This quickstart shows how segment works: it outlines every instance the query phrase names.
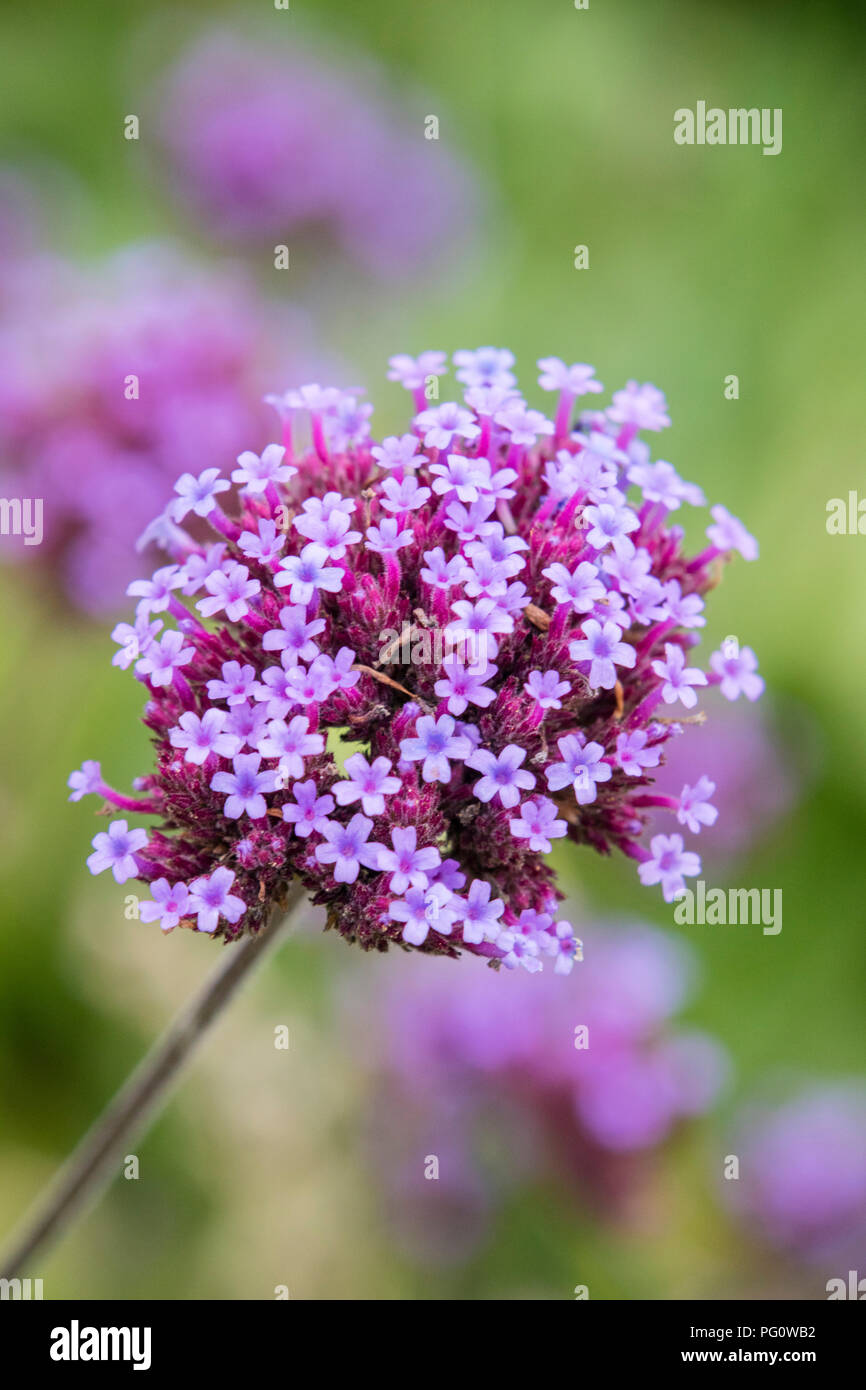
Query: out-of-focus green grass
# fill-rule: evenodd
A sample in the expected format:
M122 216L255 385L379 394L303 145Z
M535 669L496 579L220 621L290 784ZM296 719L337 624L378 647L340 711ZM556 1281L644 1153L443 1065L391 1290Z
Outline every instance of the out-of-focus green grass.
M769 687L800 703L817 728L822 760L807 802L742 865L738 882L784 889L784 932L772 938L748 928L677 928L698 946L705 986L690 1015L722 1039L735 1059L739 1092L774 1067L828 1074L863 1072L866 969L863 910L866 641L862 607L866 538L827 536L824 505L862 480L865 268L861 252L863 103L861 32L829 8L624 3L577 12L568 4L440 0L430 7L328 0L270 17L274 25L317 25L346 48L356 44L442 101L442 137L477 161L500 199L471 276L372 294L359 341L356 315L329 302L323 337L359 366L389 428L400 423L401 393L380 386L388 353L493 342L512 346L526 381L541 354L591 361L610 390L632 375L666 389L674 422L659 448L689 478L741 516L761 540L760 564L734 563L711 603L708 644L731 632L757 649ZM269 1297L278 1282L300 1297L567 1296L578 1281L603 1297L679 1297L739 1290L740 1248L711 1203L707 1155L725 1152L714 1132L673 1150L662 1179L671 1218L651 1235L626 1237L579 1225L548 1192L526 1193L507 1214L494 1246L460 1275L427 1277L400 1266L382 1238L352 1123L351 1059L341 1054L329 1002L331 974L375 970L336 940L305 939L281 952L139 1152L146 1180L116 1184L105 1203L42 1268L48 1296ZM123 918L123 893L108 881L90 882L83 861L96 826L88 809L64 804L65 775L85 757L99 756L109 780L122 785L148 765L136 684L109 666L109 642L7 571L0 650L2 902L0 941L0 1098L3 1114L3 1225L37 1188L215 954L206 941L155 938ZM176 227L120 133L134 75L140 6L6 8L0 128L14 154L49 156L72 168L96 203L81 246L55 233L58 251L93 251ZM784 108L784 149L775 159L754 148L679 148L672 142L673 110L705 98L709 104ZM672 916L626 864L560 855L563 876L595 912L634 913L672 927ZM288 1076L274 1071L272 1024L288 1015L300 1035ZM178 7L154 4L169 37L182 18ZM574 244L590 246L590 269L572 269ZM740 376L740 400L723 398L726 374ZM218 7L200 4L182 13L208 19Z

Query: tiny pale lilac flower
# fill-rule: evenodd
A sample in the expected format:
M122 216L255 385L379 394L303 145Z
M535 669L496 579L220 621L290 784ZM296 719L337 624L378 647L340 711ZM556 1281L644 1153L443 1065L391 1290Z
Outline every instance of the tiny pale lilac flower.
M457 369L455 374L458 380L470 388L497 386L503 388L515 386L516 378L510 370L516 360L510 350L486 346L473 351L461 350L454 353L452 359Z
M290 586L289 597L291 604L308 606L317 592L336 593L343 587L344 573L341 568L328 565L328 551L324 546L311 542L305 546L299 556L289 556L282 558L280 571L273 579L277 587Z
M554 425L539 411L529 408L524 401L515 400L507 403L494 417L497 424L508 433L513 444L530 448L534 446L538 437L553 435Z
M707 676L697 668L685 668L685 655L681 647L666 642L664 660L654 660L651 664L656 675L665 682L662 691L662 698L666 704L674 704L679 699L686 708L693 708L697 702L697 694L693 687L707 685Z
M321 863L334 865L333 875L336 883L355 883L362 865L375 870L378 865L379 846L368 846L367 841L373 825L372 821L360 813L353 816L347 826L329 820L321 827L326 842L316 846L315 857Z
M289 667L286 676L286 690L291 692L296 703L303 705L325 702L336 687L334 667L329 658L322 654L306 669L300 664Z
M294 466L284 462L286 450L283 446L273 443L266 446L260 456L251 451L244 451L237 458L238 467L231 475L233 482L244 487L248 494L255 495L264 493L268 484L285 483L298 472Z
M279 651L284 665L296 665L299 661L312 662L319 653L319 648L313 639L326 630L325 619L306 620L306 608L301 606L285 606L279 614L280 628L266 631L261 639L264 651Z
M647 886L661 884L665 901L672 902L685 888L685 876L696 876L700 871L700 860L697 854L685 851L682 837L676 833L669 836L655 835L650 842L651 858L639 864L638 871L641 883Z
M267 727L267 736L258 741L258 749L262 756L278 760L278 780L283 786L289 780L299 779L304 776L304 759L324 752L324 738L320 733L309 733L309 721L306 716L296 715L287 724L281 719L272 720Z
M129 830L126 819L119 819L110 823L107 831L98 833L92 840L93 852L86 861L92 875L98 874L109 868L115 880L119 885L139 876L139 868L134 855L146 846L148 841L147 832L141 829Z
M437 547L433 550L425 552L423 557L427 567L420 570L420 578L433 587L445 590L464 581L470 573L469 567L462 555L458 554L447 560L441 547Z
M680 804L677 813L677 820L695 834L699 833L702 826L711 826L717 821L718 809L710 804L709 799L715 791L715 783L705 776L701 776L694 787L685 784L680 795Z
M588 561L581 561L572 573L563 564L555 563L541 572L552 583L551 596L558 603L570 603L575 611L588 614L596 603L605 597L606 590L600 579L597 567Z
M466 881L466 875L460 870L458 861L452 858L447 858L438 866L429 872L428 876L430 884L439 883L453 893L463 887Z
M728 512L726 508L717 504L710 509L715 524L707 528L706 534L713 545L721 551L737 550L746 561L755 561L759 554L758 543L738 519Z
M620 767L626 775L634 777L643 776L645 769L659 766L662 751L657 747L647 747L649 735L645 729L637 729L630 732L620 733L617 738L616 747L616 757Z
M594 379L595 368L587 364L579 363L567 365L559 357L550 357L537 360L537 365L540 370L539 385L544 391L560 391L575 396L601 392L603 388L601 383Z
M431 490L426 487L421 487L414 476L409 475L399 481L393 477L385 478L381 490L384 495L380 505L387 511L395 513L416 510L421 507L431 495Z
M468 504L476 502L480 496L487 476L480 460L454 453L449 453L446 461L440 461L430 466L430 472L434 479L432 484L433 492L443 496L454 493L459 503Z
M103 785L100 762L87 759L82 765L81 769L73 771L68 777L67 784L71 789L68 801L75 802L81 800L85 795L100 794Z
M750 702L758 699L764 690L764 680L757 672L757 659L752 649L748 647L742 647L733 655L726 655L724 650L715 651L710 658L710 666L718 681L721 693L728 701L734 701L743 693Z
M140 921L149 923L159 920L162 931L167 932L176 927L181 919L186 916L189 910L189 891L184 881L179 881L172 886L166 878L162 877L151 882L150 887L152 901L145 900L140 903L139 910Z
M583 638L569 643L569 655L574 662L592 662L588 678L591 688L611 689L615 686L617 678L615 666L630 668L636 664L636 653L634 647L622 641L621 629L615 622L606 621L603 627L596 619L587 619L582 624Z
M203 554L193 553L187 559L181 570L184 579L183 590L184 595L189 596L197 592L204 586L209 575L221 569L225 558L226 546L223 541L209 546Z
M117 624L112 631L111 636L112 640L119 644L119 649L112 658L112 665L125 670L149 649L163 626L162 620L148 621L145 615L139 615L134 626L126 623Z
M382 815L385 810L385 796L392 796L401 789L400 779L391 775L392 761L385 757L376 757L371 764L363 754L357 753L347 758L344 767L349 779L335 783L332 789L338 805L345 806L360 800L364 813L369 816Z
M411 886L405 892L403 898L390 902L387 915L392 920L404 923L402 937L407 943L418 946L424 943L431 929L441 935L450 935L458 918L456 902L448 888L442 882L421 887Z
M239 546L246 558L266 567L278 559L285 545L285 536L277 530L276 524L271 518L259 518L257 531L244 531L238 541Z
M614 393L612 398L613 402L607 413L610 419L619 423L635 425L638 429L646 429L657 431L670 425L664 393L650 383L639 384L634 380L628 380L626 387Z
M274 771L260 771L261 755L257 752L235 755L233 759L233 772L217 771L210 782L210 788L219 793L225 793L227 797L224 807L224 815L230 819L237 819L245 813L253 820L260 820L267 815L267 807L263 793L276 791L278 780Z
M232 707L228 713L225 726L225 734L238 738L241 748L245 745L256 751L258 741L264 734L264 730L270 716L270 709L260 704L244 704Z
M447 402L421 412L415 418L416 427L423 433L425 447L446 450L456 434L469 442L480 434L480 427L475 423L472 412L455 402ZM472 498L460 498L465 501L475 500Z
M424 716L417 718L415 726L416 737L403 739L400 746L401 757L408 762L422 761L422 780L426 783L438 782L445 784L449 783L451 776L450 760L463 760L472 752L472 746L466 737L455 732L456 722L450 714L443 714L437 720L432 716Z
M605 502L598 505L587 506L584 511L584 517L591 527L587 537L588 544L597 550L603 550L608 544L612 545L617 555L625 559L632 555L635 547L628 533L639 528L639 520L633 511L626 505L616 505Z
M356 686L360 679L360 672L354 669L356 658L356 652L348 647L341 647L331 662L330 675L337 689L348 690Z
M516 839L526 839L530 850L541 853L548 853L552 850L551 839L564 837L567 832L567 822L557 818L557 806L545 796L523 802L520 808L520 817L509 822L511 833Z
M448 714L459 715L464 713L470 703L484 709L495 699L495 693L485 683L496 675L497 667L486 662L481 665L474 665L467 668L456 656L451 655L443 659L441 668L445 676L434 685L435 694L441 699L447 699Z
M252 665L246 664L242 666L237 660L222 664L222 679L210 679L207 683L207 689L210 700L225 699L230 706L246 702L251 697L251 690L256 678L256 670Z
M389 890L398 896L403 895L410 886L421 890L428 886L429 876L441 863L439 851L433 846L417 849L417 831L414 826L406 827L394 827L391 833L392 849L381 846L378 857L378 869L385 874L390 874Z
M485 749L478 749L466 759L466 766L482 773L482 778L472 786L474 795L487 804L497 795L503 807L512 808L519 804L521 788L527 790L535 786L536 780L535 775L520 767L526 757L526 750L510 743L497 755Z
M502 930L498 919L504 914L505 904L501 898L491 899L491 884L485 880L475 879L470 885L466 900L455 900L459 915L462 921L462 934L464 941L477 945L484 940L496 940Z
M291 791L296 801L284 804L282 808L283 820L294 826L295 834L302 838L307 838L312 832L323 834L327 819L335 805L334 798L328 794L320 796L315 781L310 779L304 782L295 782Z
M694 593L683 596L679 582L674 578L664 584L665 600L668 619L678 626L688 629L705 626L706 620L703 616L704 601L698 594Z
M210 617L223 610L228 621L239 622L249 611L248 601L261 591L260 580L250 578L248 568L238 563L230 563L224 569L214 571L205 579L205 586L209 592L210 597L199 601L196 606L203 616Z
M172 682L176 669L190 661L195 654L194 647L184 645L184 636L176 630L168 630L160 638L149 645L145 653L136 663L135 669L138 675L147 678L153 687L166 687Z
M543 962L538 958L539 950L536 940L507 929L499 934L496 945L504 954L502 963L509 971L521 967L531 973L537 973L543 969Z
M562 708L562 698L571 688L570 683L561 679L556 671L551 670L545 671L533 670L524 684L524 689L538 704L544 710Z
M445 636L454 645L471 642L476 644L474 650L495 659L498 650L494 634L508 634L514 630L514 620L502 610L497 601L491 598L482 598L473 603L467 599L452 602L451 607L456 616L445 628Z
M169 733L170 742L173 747L185 750L185 761L197 765L202 765L211 753L224 757L230 758L240 751L242 740L236 735L225 731L227 716L225 711L210 707L201 718L192 711L185 711L180 716L178 727L172 728Z
M631 556L621 557L616 554L606 554L601 561L603 570L614 579L618 588L622 593L635 597L639 594L650 572L653 559L645 548L639 546Z
M394 355L389 360L388 380L397 382L411 392L425 387L428 377L439 377L447 373L446 355L443 351L424 351L416 358L403 354Z
M360 531L350 530L350 517L340 508L335 507L327 511L323 508L322 513L305 512L296 517L293 524L299 532L325 550L329 559L339 560L345 557L349 545L355 544L363 538Z
M365 545L366 549L384 556L395 554L398 550L411 544L413 540L413 532L407 529L398 530L398 519L391 517L383 519L380 526L370 526L366 531L367 539Z
M196 878L189 886L188 909L197 916L197 930L213 934L221 916L234 925L247 909L244 900L229 891L234 883L235 873L221 865L209 875Z
M546 932L538 938L539 948L554 958L554 973L558 975L570 975L575 964L583 959L581 940L575 936L573 927L569 922L564 920L556 923L553 933Z
M607 782L612 777L612 768L603 760L604 748L595 741L586 742L584 734L578 733L558 738L557 744L562 760L548 767L545 774L550 791L557 791L571 785L578 805L588 805L596 800L598 783Z
M385 438L380 445L371 447L371 454L381 468L388 470L413 471L423 461L419 458L420 444L416 434L405 434L399 437L392 436Z
M476 501L470 504L468 508L458 501L450 501L446 508L445 527L456 533L457 540L471 542L478 538L485 538L500 528L498 523L488 520L495 508L495 500L488 494L482 494Z
M171 504L171 517L176 523L182 521L191 509L198 517L207 517L218 504L216 500L217 495L230 489L229 481L221 478L219 468L210 468L203 471L197 478L192 473L184 473L174 486L179 497Z
M268 667L262 674L262 680L252 687L251 696L257 702L264 705L269 718L278 720L283 719L292 707L303 702L290 673L296 668L285 661L278 667Z
M139 597L141 601L137 607L137 613L143 616L158 612L163 612L169 607L172 591L180 587L185 580L179 565L172 565L157 569L150 580L137 580L130 583L126 591L128 595Z

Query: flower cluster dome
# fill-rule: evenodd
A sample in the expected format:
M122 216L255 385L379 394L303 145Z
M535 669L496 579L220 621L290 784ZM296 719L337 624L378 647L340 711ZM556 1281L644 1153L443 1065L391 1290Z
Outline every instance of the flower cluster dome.
M717 684L726 698L756 699L763 687L751 649L726 643L704 670L693 661L707 593L733 550L754 560L757 544L737 519L715 505L706 548L690 558L672 514L704 497L640 437L669 424L664 398L655 387L630 381L608 408L574 415L578 398L603 390L590 366L543 358L539 385L555 397L550 418L521 398L508 350L485 348L453 355L460 400L438 400L448 365L441 351L391 358L389 376L410 391L415 411L408 431L375 442L362 394L309 384L272 400L281 421L282 441L240 456L229 478L213 467L179 477L171 501L146 532L166 552L166 564L128 588L138 602L133 622L117 626L115 665L131 669L148 693L143 719L153 736L156 764L127 797L111 789L93 761L71 775L72 800L92 792L123 812L155 818L149 832L118 819L95 838L90 868L150 885L140 916L169 930L180 923L229 940L257 930L297 880L342 935L368 949L396 944L451 956L467 950L508 967L569 973L582 948L572 926L558 916L559 889L547 855L559 838L635 860L641 880L672 900L701 865L682 837L714 821L713 782L698 774L679 796L653 794L652 777L705 686ZM671 813L671 829L644 842L647 820L660 809Z

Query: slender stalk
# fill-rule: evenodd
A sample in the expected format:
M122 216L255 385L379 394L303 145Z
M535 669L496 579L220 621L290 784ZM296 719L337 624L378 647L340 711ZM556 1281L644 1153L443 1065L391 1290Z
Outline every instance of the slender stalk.
M111 1176L118 1154L143 1130L166 1100L199 1043L261 959L287 933L293 911L304 895L299 888L283 913L273 918L260 932L224 949L224 958L195 997L186 1004L118 1092L57 1173L49 1187L27 1215L0 1261L0 1278L15 1278L49 1242L57 1241L83 1209L95 1200Z

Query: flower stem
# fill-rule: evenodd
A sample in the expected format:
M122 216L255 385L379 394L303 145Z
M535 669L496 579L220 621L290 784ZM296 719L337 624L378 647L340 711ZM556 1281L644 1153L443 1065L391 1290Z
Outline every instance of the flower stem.
M0 1278L15 1278L49 1242L57 1241L83 1209L95 1200L111 1176L117 1156L160 1110L201 1040L262 957L285 935L295 907L304 895L299 887L282 914L273 916L257 935L243 937L237 944L225 947L225 957L197 995L187 1003L115 1096L60 1169L52 1183L22 1223L0 1261Z

